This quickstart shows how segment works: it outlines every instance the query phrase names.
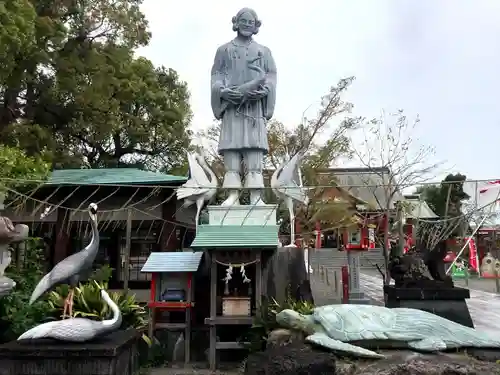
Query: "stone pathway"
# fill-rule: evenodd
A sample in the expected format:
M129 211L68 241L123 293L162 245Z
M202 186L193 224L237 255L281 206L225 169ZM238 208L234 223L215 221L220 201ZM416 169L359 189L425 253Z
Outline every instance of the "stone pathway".
M236 371L222 371L218 370L214 372L207 369L180 368L179 368L174 368L168 367L162 368L144 369L139 375L237 375L242 373Z
M468 307L476 328L490 331L493 330L500 334L500 295L493 293L474 289L470 289L471 298L467 302ZM368 297L380 303L384 304L384 299L382 281L380 276L378 277L361 273L360 278L361 289L366 295Z

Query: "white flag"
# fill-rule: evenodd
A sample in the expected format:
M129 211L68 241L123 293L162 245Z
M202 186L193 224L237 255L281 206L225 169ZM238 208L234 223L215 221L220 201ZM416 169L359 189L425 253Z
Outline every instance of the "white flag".
M477 207L484 207L493 203L497 204L500 199L500 180L494 180L496 181L491 181L479 184L477 190Z

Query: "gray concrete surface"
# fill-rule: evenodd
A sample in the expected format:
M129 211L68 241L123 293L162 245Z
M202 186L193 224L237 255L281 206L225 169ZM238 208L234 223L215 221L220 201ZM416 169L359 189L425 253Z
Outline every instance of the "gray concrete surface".
M500 334L500 295L495 293L488 292L470 287L470 293L471 297L467 302L468 307L476 328L491 331ZM365 272L361 274L361 283L366 295L380 303L384 303L383 288L382 282L380 276L374 276L374 272L370 275Z

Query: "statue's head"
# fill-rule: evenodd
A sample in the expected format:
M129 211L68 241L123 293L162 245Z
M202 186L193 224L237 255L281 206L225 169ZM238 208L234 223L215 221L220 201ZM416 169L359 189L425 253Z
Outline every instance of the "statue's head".
M233 27L233 31L236 31L243 36L248 37L257 34L261 25L261 22L258 17L256 12L252 9L248 8L242 8L232 19Z

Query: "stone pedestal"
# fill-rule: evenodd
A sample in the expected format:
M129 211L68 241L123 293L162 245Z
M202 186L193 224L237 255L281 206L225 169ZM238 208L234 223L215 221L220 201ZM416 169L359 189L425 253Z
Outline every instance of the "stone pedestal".
M139 367L138 360L138 344L140 337L135 328L124 331L117 331L92 341L83 343L65 343L52 340L32 340L24 342L14 341L0 346L0 375L39 375L43 374L58 375L133 375L138 374Z
M215 372L218 354L218 350L241 349L241 344L236 336L228 336L222 341L218 340L218 327L231 325L250 326L254 318L249 315L248 308L243 311L234 312L227 309L220 315L220 305L218 301L225 298L221 294L223 288L229 295L231 287L236 297L244 297L246 302L250 298L250 306L259 312L262 304L263 288L263 274L267 261L275 254L278 244L278 227L276 223L277 205L261 205L257 206L243 205L234 205L229 207L219 206L208 206L209 223L198 226L196 236L191 245L192 250L206 251L208 255L210 271L210 316L205 318L205 324L209 326L210 344L208 354L211 370ZM238 265L234 272L241 272L245 270L244 266L255 264L255 271L248 275L248 287L242 282L235 283L232 278L223 286L221 282L222 276L219 268L220 264L225 265L227 271L232 269L231 265ZM300 270L304 272L303 257L300 263ZM286 263L281 267L287 267Z
M0 297L7 295L16 285L16 283L11 279L5 276L0 275Z
M468 327L475 328L466 303L466 299L470 298L470 293L468 289L458 287L433 289L429 288L411 288L397 287L390 285L384 286L385 306L389 308L396 308L400 307L417 309L429 312L450 320Z
M277 211L278 205L269 205L264 205L253 206L245 205L237 205L228 207L220 206L208 206L209 220L209 225L228 225L232 226L236 225L241 226L241 225L254 226L265 226L276 225Z
M370 300L366 298L364 294L361 290L360 283L360 252L354 251L347 251L347 256L349 271L349 304L369 304Z

